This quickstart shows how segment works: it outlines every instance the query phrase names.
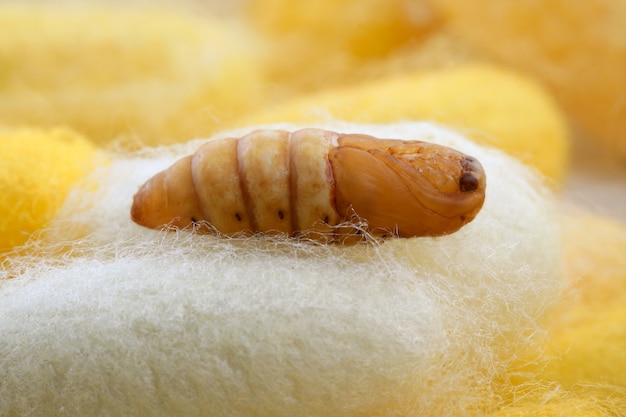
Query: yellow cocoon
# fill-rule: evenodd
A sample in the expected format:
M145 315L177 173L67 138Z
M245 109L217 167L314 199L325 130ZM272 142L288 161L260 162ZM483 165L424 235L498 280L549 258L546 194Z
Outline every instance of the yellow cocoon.
M431 4L441 15L446 29L478 50L501 62L531 74L544 82L550 89L578 126L593 140L604 145L626 161L626 33L624 27L626 19L626 0L597 0L581 1L559 0L528 0L524 1L504 0L474 0L461 2L454 0L431 0Z
M565 251L569 289L566 293L567 297L560 303L549 318L553 328L546 346L546 354L553 359L542 369L541 377L547 380L556 380L566 388L577 384L594 383L618 386L626 389L626 285L626 226L617 222L589 215L578 214L570 216L564 228Z
M534 333L545 309L557 299L561 287L559 241L550 196L529 169L500 151L484 148L447 129L429 123L366 125L331 122L316 126L342 132L359 132L380 137L426 140L452 146L479 159L486 170L488 190L484 206L474 221L454 234L435 238L392 239L348 247L307 243L279 237L220 238L216 236L151 230L132 223L129 214L133 194L146 179L198 148L201 142L151 149L135 155L114 155L112 163L91 177L100 187L76 190L47 233L47 241L34 244L32 256L15 257L0 272L14 279L0 281L0 399L0 415L32 415L44 410L46 415L261 416L478 416L496 408L500 401L493 387L495 377L506 370L513 354ZM90 229L87 236L75 238L73 228L84 224ZM257 127L245 131L225 132L215 137L239 135ZM59 257L55 242L70 249ZM274 125L291 130L302 126Z
M258 102L260 91L253 50L254 41L235 25L207 17L199 18L179 13L140 9L69 7L64 8L5 5L0 7L0 25L3 33L0 39L0 120L5 123L47 126L62 124L68 125L101 144L121 139L152 145L185 141L206 135L226 121L254 107Z
M563 251L567 285L562 298L550 311L545 319L546 333L537 334L544 339L510 365L509 375L514 384L506 395L510 403L492 417L521 416L587 417L624 415L626 411L626 285L626 226L611 220L584 213L567 213L562 220Z
M247 7L248 21L262 32L273 35L279 43L283 37L301 34L307 36L316 41L318 47L330 47L346 51L358 57L381 57L423 32L434 26L436 17L431 7L423 1L411 2L400 0L346 0L339 2L332 0L321 0L314 2L295 2L287 0L251 0Z
M275 83L277 92L296 93L351 81L364 63L383 58L406 43L420 41L436 28L438 19L429 4L423 1L387 0L325 0L296 2L288 0L253 0L248 2L246 13L247 22L267 41L264 68L269 79Z
M1 157L0 170L0 252L6 251L17 245L23 244L33 232L43 227L54 217L72 188L89 172L95 167L96 147L86 138L67 128L38 129L34 128L22 128L20 129L0 129L0 153Z
M563 181L567 167L569 144L567 130L561 113L549 95L533 81L509 71L495 67L483 65L468 65L439 71L425 71L387 78L353 87L341 88L293 100L254 114L244 120L253 123L291 122L304 123L315 123L334 118L360 122L386 123L405 120L431 120L461 129L465 135L480 143L497 147L535 167L559 186Z

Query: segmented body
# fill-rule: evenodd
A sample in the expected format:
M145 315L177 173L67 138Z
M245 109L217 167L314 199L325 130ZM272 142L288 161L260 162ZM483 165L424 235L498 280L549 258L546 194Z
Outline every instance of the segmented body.
M274 130L258 130L240 138L227 138L209 141L191 155L183 158L145 183L134 197L131 217L136 223L153 228L172 226L182 228L194 223L199 231L216 230L226 235L244 232L282 233L335 240L350 232L335 226L355 218L366 223L369 231L374 234L393 234L404 237L417 236L435 236L454 232L475 217L484 202L486 177L478 160L452 149L427 142L379 139L359 134L344 134L318 129L304 129L293 132Z

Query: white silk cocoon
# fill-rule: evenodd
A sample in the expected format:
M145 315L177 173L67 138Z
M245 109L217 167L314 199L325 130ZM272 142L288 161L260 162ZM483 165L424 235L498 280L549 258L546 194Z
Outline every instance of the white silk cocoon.
M537 328L537 321L560 290L560 256L550 197L530 170L500 152L476 146L459 134L432 124L361 125L332 122L322 128L384 137L426 140L452 146L478 158L487 172L487 195L484 208L474 221L456 233L438 238L395 239L350 247L318 245L286 239L257 237L233 239L145 229L131 222L129 212L133 194L146 179L199 146L200 141L128 155L112 155L112 163L98 171L73 192L55 223L29 246L30 254L9 258L2 267L0 285L0 416L377 416L387 415L418 416L479 415L498 401L489 386Z

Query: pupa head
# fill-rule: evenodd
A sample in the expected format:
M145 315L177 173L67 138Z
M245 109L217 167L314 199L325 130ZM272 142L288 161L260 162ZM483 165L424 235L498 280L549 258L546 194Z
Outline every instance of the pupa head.
M426 142L377 139L362 135L344 135L338 138L338 146L332 149L329 155L336 185L336 205L340 215L351 212L367 220L370 229L376 233L392 232L402 237L421 236L434 236L452 233L475 218L484 203L486 187L486 175L479 161L475 158L448 147Z

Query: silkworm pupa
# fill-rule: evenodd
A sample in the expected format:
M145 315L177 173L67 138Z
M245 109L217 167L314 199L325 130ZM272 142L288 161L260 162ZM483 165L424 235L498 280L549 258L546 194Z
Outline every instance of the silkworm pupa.
M258 130L239 138L225 138L208 141L193 154L181 159L143 184L135 195L131 211L132 221L150 228L183 228L193 224L198 232L219 232L227 236L243 232L284 233L292 236L323 237L326 241L341 240L343 234L337 226L358 218L373 236L394 235L401 237L435 236L453 233L475 218L485 200L486 176L478 160L448 147L416 140L379 139L363 134L345 134L319 129L308 128L291 132L279 130Z

